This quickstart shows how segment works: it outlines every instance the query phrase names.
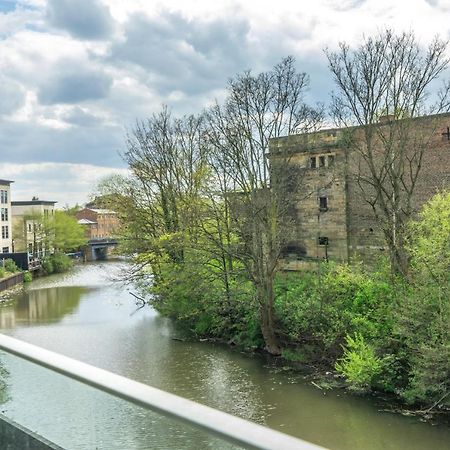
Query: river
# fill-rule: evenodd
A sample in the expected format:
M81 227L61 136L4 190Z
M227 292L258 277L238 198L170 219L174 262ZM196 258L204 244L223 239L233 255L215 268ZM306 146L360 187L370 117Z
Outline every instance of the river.
M244 354L217 344L175 340L180 333L170 321L159 316L151 307L137 309L129 287L113 279L123 268L123 262L105 262L77 266L71 273L38 279L0 306L0 326L3 333L110 371L265 425L332 449L397 450L450 449L450 429L444 425L436 426L421 422L416 418L379 411L380 407L375 400L350 396L340 391L321 391L293 372L269 366L261 356ZM69 379L1 352L0 359L7 374L1 409L9 417L67 449L85 450L172 449L229 449L234 447L216 439Z

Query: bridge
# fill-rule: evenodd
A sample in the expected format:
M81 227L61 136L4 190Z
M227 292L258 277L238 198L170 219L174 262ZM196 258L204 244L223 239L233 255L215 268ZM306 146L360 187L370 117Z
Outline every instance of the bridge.
M114 249L118 244L117 239L113 238L105 238L101 239L99 238L95 238L89 240L84 250L84 259L87 261L106 260L111 254Z
M195 402L132 380L93 366L10 337L0 334L0 349L13 355L51 370L149 410L187 424L245 449L262 450L319 450L323 448L310 443ZM1 448L38 450L51 449L64 449L4 417L0 417L0 440ZM39 405L30 405L31 409Z

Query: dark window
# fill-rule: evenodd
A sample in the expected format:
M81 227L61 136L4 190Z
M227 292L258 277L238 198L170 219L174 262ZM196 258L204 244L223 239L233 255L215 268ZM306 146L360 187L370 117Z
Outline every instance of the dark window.
M319 156L319 167L325 167L325 156Z
M314 168L313 169L317 167L316 164L316 157L311 157L310 160L310 168Z
M303 245L299 244L291 244L283 247L281 251L281 257L285 259L293 260L298 259L296 260L300 260L305 257L307 253L306 249Z
M3 253L9 253L9 247L3 247L2 250Z
M4 221L8 221L8 208L1 208L1 220Z
M328 158L328 166L332 166L334 163L334 155L329 155Z
M318 244L321 246L328 246L329 242L328 237L327 237L322 236L318 238Z
M9 237L9 230L8 226L2 226L2 238L4 239L8 239Z
M0 203L5 204L9 203L8 202L8 191L4 190L0 190Z
M319 207L320 211L327 211L328 209L327 201L327 197L319 197Z

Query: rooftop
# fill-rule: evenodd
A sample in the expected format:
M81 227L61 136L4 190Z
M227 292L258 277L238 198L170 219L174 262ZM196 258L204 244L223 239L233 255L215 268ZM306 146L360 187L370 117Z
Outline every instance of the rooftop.
M14 182L14 181L2 179L0 179L0 185L9 185Z
M29 200L31 201L12 201L11 204L13 206L24 206L43 205L53 205L57 203L57 201L34 200L33 200Z
M105 209L87 208L85 209L87 209L94 212L98 214L115 214L115 212L111 210Z
M81 219L77 221L79 222L77 223L84 225L85 225L97 224L97 222L86 219Z

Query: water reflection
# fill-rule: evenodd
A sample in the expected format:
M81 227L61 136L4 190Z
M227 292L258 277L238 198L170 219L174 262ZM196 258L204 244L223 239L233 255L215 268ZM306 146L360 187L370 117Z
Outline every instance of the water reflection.
M82 287L52 287L38 290L25 290L15 298L14 302L9 302L3 305L0 309L0 326L2 329L13 328L17 326L26 326L44 324L58 321L68 314L72 314L79 305L81 297L88 292L88 288Z

